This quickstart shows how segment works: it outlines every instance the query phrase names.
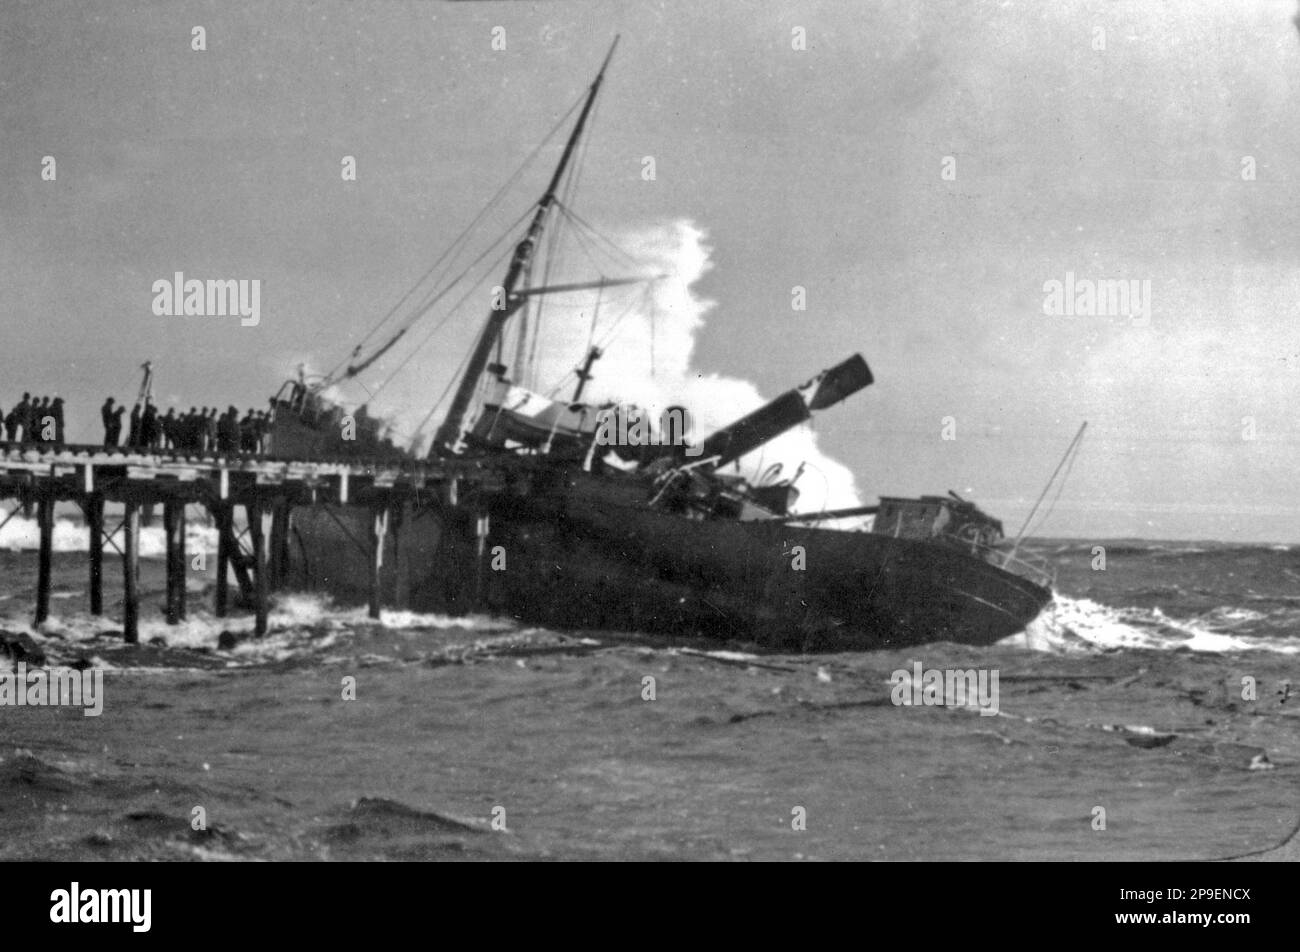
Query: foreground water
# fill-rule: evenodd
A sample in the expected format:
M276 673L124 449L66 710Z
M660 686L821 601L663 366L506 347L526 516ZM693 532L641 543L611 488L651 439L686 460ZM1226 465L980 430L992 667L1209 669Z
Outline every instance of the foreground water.
M1106 571L1094 571L1091 546L1042 549L1061 566L1057 607L1023 634L986 650L946 644L884 652L807 656L754 654L751 646L653 639L612 632L554 632L500 619L385 614L378 624L311 594L282 597L266 639L248 639L249 618L215 619L199 608L178 628L161 624L161 567L145 561L146 618L140 647L122 646L112 597L102 620L85 613L84 555L56 555L55 618L38 632L29 627L35 560L30 552L0 552L0 623L12 657L42 653L47 663L105 669L103 715L52 707L0 707L0 859L405 859L409 858L948 859L1141 859L1294 858L1300 810L1300 700L1290 694L1300 652L1300 552L1276 547L1109 545ZM890 675L919 663L926 669L971 669L998 677L996 705L900 706ZM196 601L211 581L200 574L190 582ZM355 679L355 700L344 700L347 679ZM207 829L193 830L196 806Z

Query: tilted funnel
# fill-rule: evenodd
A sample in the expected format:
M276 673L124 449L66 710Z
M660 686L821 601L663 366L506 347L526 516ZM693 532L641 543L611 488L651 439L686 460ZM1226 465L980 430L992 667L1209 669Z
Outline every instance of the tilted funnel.
M827 408L843 400L873 383L873 376L866 362L858 353L839 364L824 372L810 383L816 386L812 396L808 401L808 410L815 411Z
M718 456L716 466L721 467L747 454L767 442L810 418L812 410L826 409L873 383L871 371L861 355L856 354L841 363L823 372L802 386L788 391L756 410L709 436L702 445L702 457Z

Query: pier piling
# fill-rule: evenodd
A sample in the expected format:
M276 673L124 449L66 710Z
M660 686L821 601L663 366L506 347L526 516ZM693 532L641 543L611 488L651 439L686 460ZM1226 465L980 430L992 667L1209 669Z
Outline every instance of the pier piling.
M139 598L138 583L138 564L140 517L140 503L135 500L126 500L125 507L123 560L124 596L123 619L124 642L131 644L138 643Z
M178 504L177 520L178 524L177 531L176 551L177 559L177 605L179 620L185 620L187 616L186 595L186 575L188 568L188 562L186 536L187 527L185 503L181 500Z
M48 618L52 577L52 539L54 519L54 495L48 490L42 490L39 494L37 514L39 531L39 559L37 589L37 601L35 613L35 622L38 626Z
M383 561L383 552L389 521L389 511L385 506L372 510L371 550L369 581L369 595L368 602L369 618L379 619L381 610L380 577Z
M103 585L104 499L100 494L92 494L85 501L83 509L85 515L89 533L89 591L90 611L92 615L99 616L103 615L103 601L102 597Z
M225 617L227 612L229 571L231 556L231 542L233 538L232 524L232 507L224 501L213 505L211 509L217 529L218 539L215 594L214 599L214 611L217 617ZM222 474L224 479L225 473L223 469Z
M169 498L164 504L164 528L166 544L166 622L171 625L178 624L185 616L185 530L186 526L184 501Z
M404 535L413 518L413 508L410 502L403 502L393 508L390 529L393 538L395 586L394 595L394 608L407 610L410 606L411 574L411 562L408 549L403 546Z
M290 520L290 509L288 501L282 497L276 499L271 506L271 522L268 559L268 585L273 589L280 587L284 582L288 573L288 540Z
M268 629L268 591L266 542L263 524L263 507L260 500L253 500L246 505L245 510L248 524L250 540L253 550L253 596L255 612L255 634L259 636L265 635Z
M476 520L475 533L476 537L475 560L474 606L476 611L482 611L486 604L486 565L487 543L490 530L490 517L486 510L479 508L476 512Z

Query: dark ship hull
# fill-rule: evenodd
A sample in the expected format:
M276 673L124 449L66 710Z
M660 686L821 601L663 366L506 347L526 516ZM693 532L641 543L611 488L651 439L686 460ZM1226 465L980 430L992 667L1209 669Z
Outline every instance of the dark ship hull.
M583 282L548 283L556 225L581 226L635 265L635 258L574 216L559 196L574 184L573 157L613 52L612 46L579 111L558 163L522 237L508 231L513 253L486 317L428 450L428 461L455 460L483 468L502 489L459 499L450 484L434 489L432 499L382 496L359 501L366 509L304 510L294 516L288 585L324 588L345 599L447 612L489 611L551 626L713 636L783 649L867 648L947 640L986 645L1021 630L1052 598L1044 582L1008 572L1001 524L955 496L888 499L846 513L877 516L871 532L844 532L799 525L827 521L830 514L795 514L802 465L787 479L776 462L751 481L732 469L771 440L873 383L867 362L858 353L694 444L688 440L683 408L667 407L656 433L633 407L582 399L601 349L595 341L600 295L615 288L652 284L669 275L638 273ZM409 328L467 274L408 294L412 314L384 341L362 346L399 308L382 318L352 351L345 369L310 385L302 373L276 395L269 453L287 459L344 459L399 463L402 456L363 405L350 414L325 396L334 385L356 378L402 340ZM534 299L592 291L590 345L568 401L525 390L541 320L527 318ZM507 331L514 333L514 370L505 363ZM371 543L371 506L385 513ZM384 547L377 577L372 543Z
M418 610L457 613L478 610L511 616L526 622L572 629L608 629L735 640L779 650L867 649L942 641L986 645L1020 631L1051 600L1050 590L952 547L886 535L797 527L774 520L733 521L692 519L646 506L642 485L559 466L527 495L508 493L482 498L476 506L409 506L392 530L380 577L385 602ZM367 591L368 554L355 541L367 538L369 514L362 509L333 513L305 510L295 514L289 583L296 587L326 589L342 601L364 601ZM479 511L488 515L488 533L481 543L476 532Z

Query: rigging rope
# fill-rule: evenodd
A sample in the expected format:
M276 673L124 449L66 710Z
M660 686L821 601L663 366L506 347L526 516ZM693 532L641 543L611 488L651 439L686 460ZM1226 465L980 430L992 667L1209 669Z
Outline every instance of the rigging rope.
M438 398L418 425L412 438L412 442L417 439L447 397L458 380L469 359L470 352L466 351L459 365L449 379L448 383Z
M476 292L483 279L472 284L466 292L448 311L441 321L434 325L425 336L385 379L381 383L371 395L372 397L387 387L396 376L423 348L429 341L450 319L472 294ZM486 270L489 272L497 268L513 250L509 244L491 263ZM471 265L471 269L502 242L502 238L509 237L509 233L501 237Z
M617 253L631 266L637 266L641 263L615 241L593 226L567 206L562 206L561 210L576 224L604 242L607 246Z
M1029 534L1031 536L1035 535L1041 531L1043 525L1053 512L1071 472L1074 464L1078 457L1078 447L1076 446L1075 452L1071 454L1058 484L1056 492L1048 506Z
M532 338L527 358L528 387L536 388L536 364L538 348L542 335L544 313L547 303L545 297L539 297L533 307ZM561 195L554 198L552 208L562 208L576 190L578 179L584 164L591 137L589 135L580 142L575 164L569 168L561 188ZM561 231L557 220L549 232L542 278L543 286L549 285L554 271L559 267ZM598 99L589 122L589 130L594 124L595 113L599 106ZM526 324L521 326L520 333L524 333L529 328ZM523 378L523 368L519 368L519 377Z
M391 309L360 340L349 355L340 361L326 376L327 380L332 379L336 372L358 353L361 347L389 320L397 313L402 306L479 224L496 206L542 150L564 125L586 96L581 94L544 138L533 150L484 207L420 278L414 283ZM447 263L448 268L454 263L455 257ZM418 319L419 314L409 322ZM457 249L456 258L461 253Z
M1076 452L1087 425L1086 420L1081 426L1068 447L1065 454L1057 465L1044 489L1036 501L1015 539L1007 559L1009 561L1015 554L1021 541L1024 537L1031 521L1041 502L1045 498L1062 467L1069 461L1071 466L1073 457ZM1052 506L1056 505L1054 499Z
M633 300L625 308L606 332L595 345L603 351L612 337L618 326L638 302ZM570 370L559 380L544 393L549 397L554 396L559 389L565 386L572 377L576 379L577 369L575 368Z

